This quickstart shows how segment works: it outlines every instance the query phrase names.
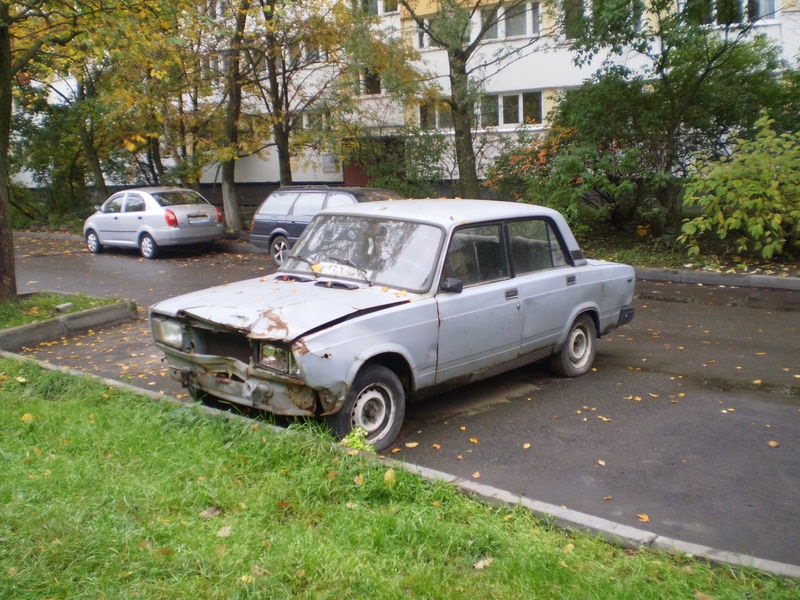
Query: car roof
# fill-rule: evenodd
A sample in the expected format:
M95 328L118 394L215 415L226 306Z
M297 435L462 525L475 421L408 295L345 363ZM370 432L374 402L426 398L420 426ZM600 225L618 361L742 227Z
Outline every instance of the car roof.
M542 216L554 218L560 221L563 217L556 210L536 205L507 201L464 199L407 199L401 200L372 202L329 209L322 212L329 214L339 214L373 216L426 222L447 228L464 223Z

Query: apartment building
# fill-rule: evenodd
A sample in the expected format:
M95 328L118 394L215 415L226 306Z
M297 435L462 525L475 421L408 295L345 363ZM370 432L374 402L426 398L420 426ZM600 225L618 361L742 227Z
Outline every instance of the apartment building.
M475 140L479 173L491 161L503 136L513 135L521 128L541 132L548 126L548 115L561 91L579 85L596 71L606 57L601 55L583 66L576 66L574 53L570 49L571 25L578 18L591 18L592 0L564 0L558 12L534 0L500 9L495 20L491 5L477 7L472 16L471 30L473 37L489 17L494 19L470 61L472 79L480 84L481 94L475 108L476 121ZM784 58L794 65L800 55L800 0L677 0L676 10L691 10L696 19L710 28L722 30L726 23L752 23L754 33L767 35L782 48ZM364 9L380 16L382 25L419 52L419 67L431 75L445 98L449 93L447 53L419 25L437 13L437 0L416 0L413 6L417 20L396 0L361 0ZM383 132L412 124L440 133L447 138L452 136L452 118L445 102L432 102L412 107L392 106L392 101L383 92L379 76L365 74L362 88L365 101L388 106L380 112L383 122L373 124ZM357 171L341 164L336 156L310 153L297 158L293 169L295 181L319 183L365 183ZM273 184L279 181L277 158L268 155L242 158L237 164L236 177L238 183ZM641 59L635 52L612 59L633 69L642 67ZM209 184L219 180L219 172L213 166L206 171L203 182ZM649 15L644 11L634 16L644 24ZM457 178L457 171L449 164L444 170ZM596 6L604 0L593 0Z

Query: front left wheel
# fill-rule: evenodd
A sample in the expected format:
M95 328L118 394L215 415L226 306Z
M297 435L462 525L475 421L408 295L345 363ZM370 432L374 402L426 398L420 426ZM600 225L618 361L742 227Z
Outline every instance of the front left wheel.
M85 240L88 250L92 253L99 253L103 251L103 247L96 232L93 230L88 230L85 235Z
M406 401L404 388L398 376L390 369L381 365L374 364L365 366L354 380L347 397L339 412L327 417L327 421L337 438L343 438L358 427L363 428L368 442L378 451L385 449L392 443L399 433L404 418Z

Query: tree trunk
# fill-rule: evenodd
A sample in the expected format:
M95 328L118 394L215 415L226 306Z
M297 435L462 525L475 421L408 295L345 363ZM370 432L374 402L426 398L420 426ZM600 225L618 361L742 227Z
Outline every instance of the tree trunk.
M456 159L459 171L459 196L467 198L480 198L480 191L472 136L473 124L473 105L469 90L469 80L467 72L466 57L456 52L448 52L451 89L451 106L453 122Z
M278 152L280 181L281 185L291 185L293 181L291 162L291 158L289 142L289 131L287 127L278 124L273 127L273 133Z
M0 3L0 302L16 300L17 294L13 241L11 225L11 189L9 173L9 153L12 100L11 45L9 26L9 3Z
M228 105L226 113L225 130L228 158L222 162L222 194L226 228L230 231L239 231L242 227L238 202L235 190L235 165L238 153L239 141L239 120L241 112L242 98L242 87L240 75L241 61L241 45L247 18L248 0L244 0L238 7L236 14L236 27L232 38L229 53L227 80Z

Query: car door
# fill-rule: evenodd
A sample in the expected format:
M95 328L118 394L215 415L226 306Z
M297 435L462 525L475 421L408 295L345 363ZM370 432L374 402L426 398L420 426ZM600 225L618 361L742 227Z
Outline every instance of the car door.
M288 217L287 228L289 238L293 244L314 216L322 209L327 192L309 191L300 193L293 206L291 213Z
M522 313L516 283L510 278L501 223L464 227L455 231L449 244L442 276L461 280L464 286L462 292L439 292L436 297L439 315L439 338L436 382L440 384L453 379L466 377L516 358L519 352Z
M98 235L102 243L116 243L121 241L122 237L122 227L120 219L124 206L125 192L121 192L111 196L103 205L98 213L92 218L96 227Z
M525 354L549 347L558 342L560 336L568 325L568 321L579 300L579 275L574 267L568 262L563 243L554 225L546 217L509 222L508 229L510 255L522 309L522 320L520 353Z
M124 207L122 212L119 216L119 234L122 241L131 244L136 244L139 231L143 223L146 208L144 196L135 192L128 192L125 197Z

